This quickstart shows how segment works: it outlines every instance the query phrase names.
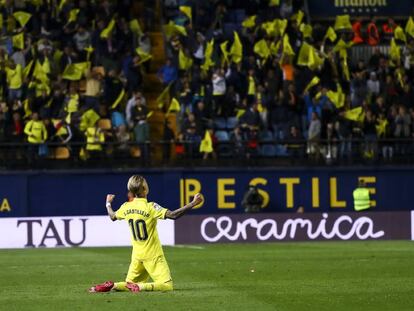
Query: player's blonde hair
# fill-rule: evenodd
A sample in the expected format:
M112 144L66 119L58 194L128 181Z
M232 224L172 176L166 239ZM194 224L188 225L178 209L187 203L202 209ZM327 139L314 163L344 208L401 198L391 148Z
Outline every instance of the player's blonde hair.
M128 191L132 193L135 197L145 197L147 193L147 185L146 181L144 177L140 175L134 175L129 178L127 186Z

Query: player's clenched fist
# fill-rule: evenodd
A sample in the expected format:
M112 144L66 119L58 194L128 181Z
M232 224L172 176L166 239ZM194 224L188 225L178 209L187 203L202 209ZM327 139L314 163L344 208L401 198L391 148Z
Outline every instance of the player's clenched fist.
M113 199L114 201L115 195L111 194L107 194L106 198L106 202L112 203Z
M193 199L193 203L196 205L198 205L202 203L204 199L202 194L201 193L197 193L194 197Z

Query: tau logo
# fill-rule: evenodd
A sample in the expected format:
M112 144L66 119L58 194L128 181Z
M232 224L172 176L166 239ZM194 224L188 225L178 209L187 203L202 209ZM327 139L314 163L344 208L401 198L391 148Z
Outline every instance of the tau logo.
M27 233L27 241L24 247L52 247L75 246L79 246L83 244L86 238L86 224L87 218L79 218L77 223L71 224L72 219L61 219L57 220L51 219L49 221L40 219L17 220L17 226L18 228L21 224L26 225ZM79 241L73 241L71 233L71 229L78 236L79 232L83 232ZM79 221L82 223L82 230L80 230ZM40 237L40 242L37 244L35 240L39 240ZM55 242L53 246L53 241Z

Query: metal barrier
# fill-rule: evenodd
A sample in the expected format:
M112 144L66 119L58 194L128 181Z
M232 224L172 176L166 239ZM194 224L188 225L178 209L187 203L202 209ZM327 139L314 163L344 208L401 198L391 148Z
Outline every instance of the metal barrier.
M409 164L414 162L414 139L380 139L373 141L368 141L364 139L351 139L335 141L321 140L317 141L295 140L272 140L233 142L234 141L218 142L214 147L214 152L207 155L199 151L200 142L186 141L177 142L163 141L149 141L140 144L133 142L126 143L108 142L102 144L102 151L86 150L85 142L71 142L66 145L51 142L41 145L9 142L0 144L0 168L8 169L44 168L49 169L93 167L98 168L116 168L174 166L182 167L193 166L217 166L240 165L261 166L306 165L343 165L370 164Z

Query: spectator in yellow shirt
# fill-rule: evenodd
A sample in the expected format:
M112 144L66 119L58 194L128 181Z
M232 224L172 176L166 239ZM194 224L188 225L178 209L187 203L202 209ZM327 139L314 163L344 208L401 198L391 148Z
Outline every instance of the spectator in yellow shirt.
M86 77L86 82L85 103L87 107L87 108L91 108L95 110L96 111L98 111L99 107L99 96L101 95L102 91L102 75L97 71L91 70L93 71L87 70Z
M46 127L43 121L39 119L39 115L37 112L33 112L31 120L25 125L24 132L27 137L28 142L30 143L29 148L28 157L29 155L29 161L32 161L34 157L47 155L47 146L43 144L47 141L48 135Z
M86 143L86 149L88 153L88 155L92 158L100 158L103 154L103 145L101 144L105 143L105 136L101 129L96 125L92 127L88 127L85 133L87 145Z
M23 83L22 74L22 66L19 64L16 65L13 60L9 60L9 63L5 70L6 72L7 82L9 91L8 92L8 99L9 101L13 101L16 99L21 99L22 95L22 87Z
M27 123L24 129L24 133L27 135L28 141L29 143L34 144L41 144L46 142L48 136L46 128L44 122L41 120L39 120L39 115L36 111L32 115L32 119Z

